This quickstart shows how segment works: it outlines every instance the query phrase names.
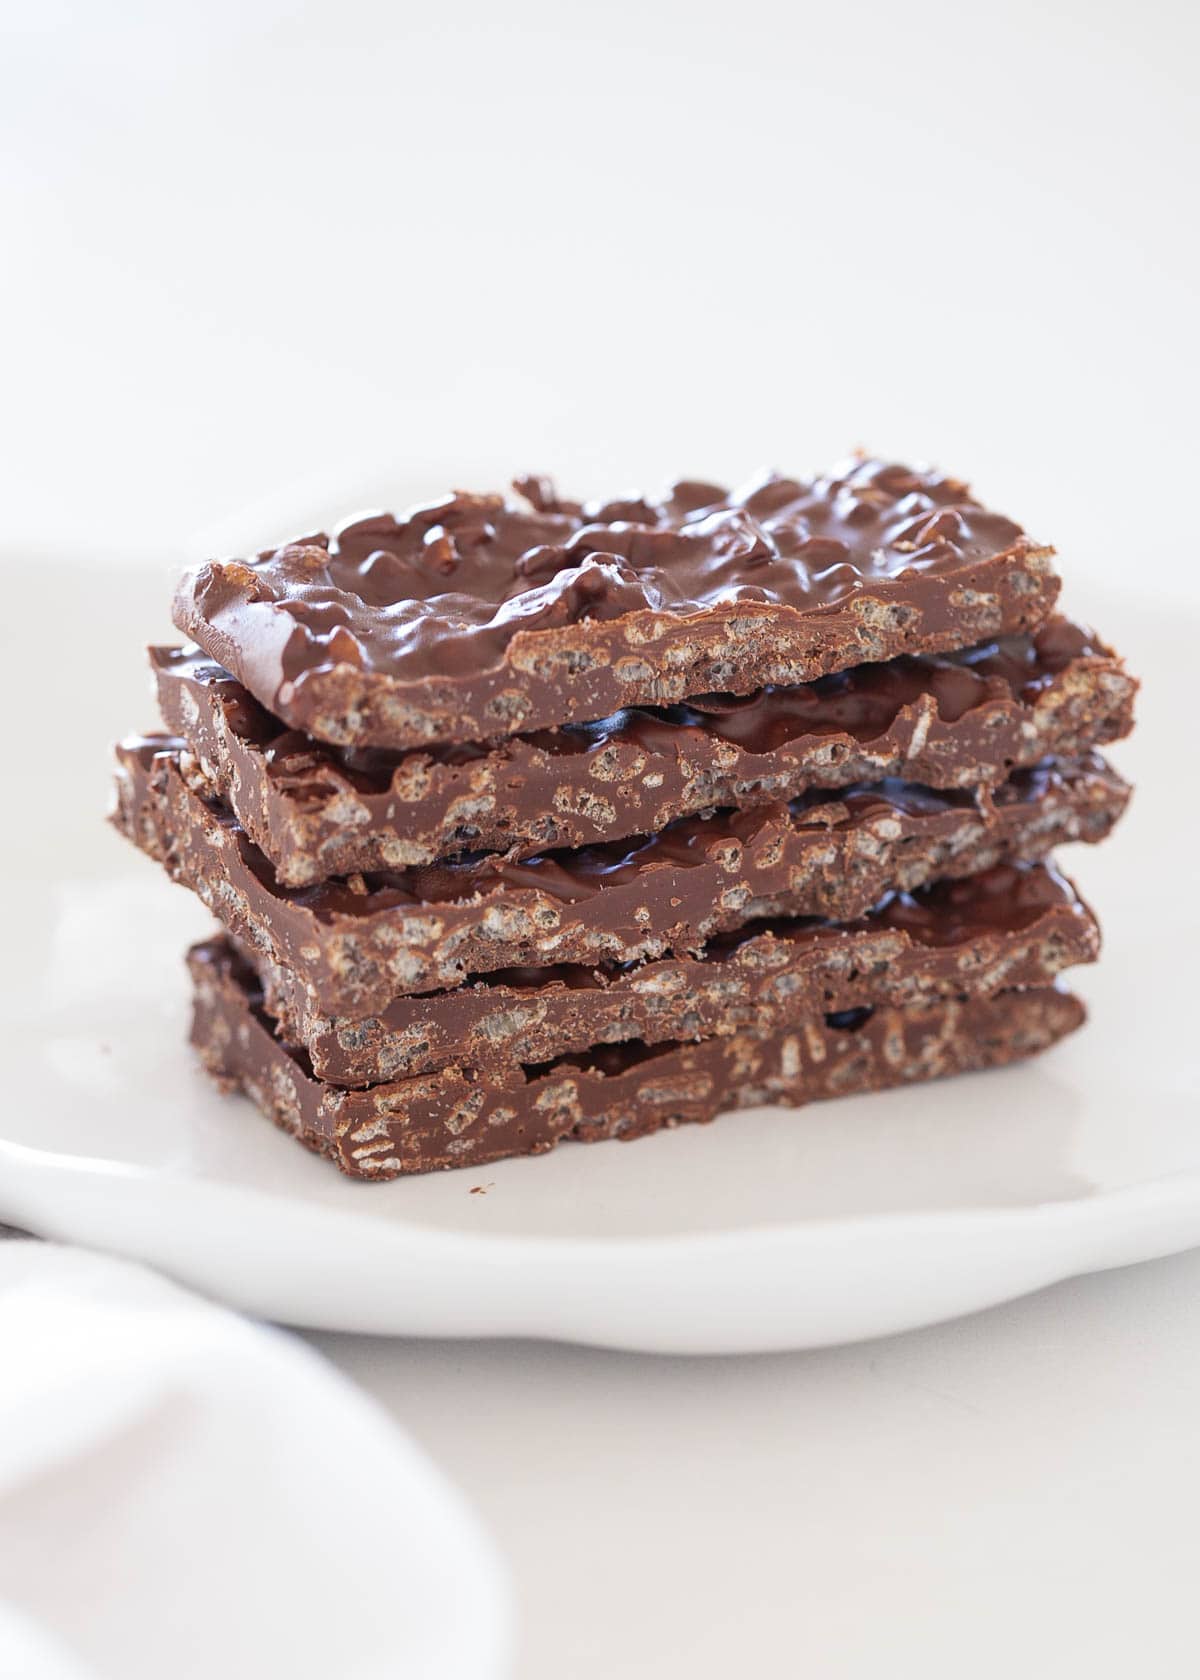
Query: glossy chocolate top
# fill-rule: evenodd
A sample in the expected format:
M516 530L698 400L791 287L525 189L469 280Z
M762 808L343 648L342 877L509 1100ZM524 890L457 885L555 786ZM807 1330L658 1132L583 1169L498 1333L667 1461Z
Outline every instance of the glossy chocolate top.
M660 498L581 503L561 499L544 478L519 481L519 499L461 493L397 516L377 513L263 554L253 561L209 564L186 580L176 607L179 626L200 636L234 606L242 642L256 622L278 651L278 673L284 686L315 670L341 664L407 681L492 667L517 633L561 628L583 619L612 619L643 610L685 615L739 603L768 603L810 613L834 606L857 593L902 581L909 592L928 580L937 591L957 572L994 557L1031 548L1017 523L982 508L962 482L935 471L855 458L816 478L793 479L770 475L734 492L708 483L679 482Z

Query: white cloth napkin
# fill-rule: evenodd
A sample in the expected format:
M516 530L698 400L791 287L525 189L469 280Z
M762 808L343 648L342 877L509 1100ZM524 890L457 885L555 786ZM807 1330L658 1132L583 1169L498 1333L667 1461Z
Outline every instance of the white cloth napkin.
M510 1613L506 1586L487 1542L457 1495L384 1414L300 1342L210 1305L136 1266L49 1244L4 1240L0 1245L0 1678L8 1680L202 1680L247 1675L284 1680L492 1680L509 1673Z

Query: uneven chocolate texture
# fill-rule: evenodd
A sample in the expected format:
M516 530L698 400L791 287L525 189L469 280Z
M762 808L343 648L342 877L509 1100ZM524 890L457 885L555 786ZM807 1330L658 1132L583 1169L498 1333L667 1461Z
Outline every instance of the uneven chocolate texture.
M234 935L298 977L318 1011L330 1015L379 1015L396 996L457 986L470 975L517 966L626 962L696 950L713 935L771 915L817 915L842 919L862 915L889 890L909 891L939 877L963 877L1005 861L1033 861L1069 839L1103 839L1124 809L1130 789L1096 754L1019 771L980 805L966 791L936 791L900 782L806 794L788 804L685 818L646 840L553 853L521 862L490 856L388 874L354 876L302 889L279 888L268 862L227 810L190 790L179 770L180 742L139 736L118 748L116 826L198 894Z
M183 772L198 791L224 800L287 886L306 885L339 874L401 868L472 850L503 851L514 857L659 831L678 817L718 807L751 807L794 797L812 787L835 787L894 775L935 787L996 786L1016 767L1080 752L1129 732L1136 684L1110 649L1084 628L1057 616L1033 633L1001 638L964 651L858 666L793 689L766 689L748 697L710 696L668 708L633 708L599 722L513 737L494 744L439 747L404 754L335 748L283 728L239 683L198 649L151 649L163 722L188 743Z
M302 1052L291 1051L275 1037L253 983L225 940L195 946L188 956L195 990L192 1040L205 1066L225 1087L244 1090L269 1118L351 1175L375 1181L442 1168L483 1165L507 1156L543 1153L564 1140L631 1139L683 1123L711 1121L719 1111L767 1103L796 1107L818 1098L859 1093L1012 1062L1046 1048L1083 1023L1083 1005L1058 988L1003 992L998 996L798 1017L770 1033L747 1031L686 1045L614 1044L531 1067L473 1071L460 1068L349 1092L313 1078Z
M1013 521L983 509L962 482L927 470L857 458L814 480L767 477L736 493L710 484L679 483L662 499L585 504L563 501L543 479L521 483L522 502L461 493L403 516L377 515L287 545L250 561L209 562L185 577L175 598L175 623L292 729L340 745L397 748L494 737L604 717L631 705L669 704L704 693L747 694L767 684L793 686L866 661L972 645L990 636L1032 629L1046 618L1059 591L1050 549L1033 543Z
M698 956L667 957L641 964L592 968L582 965L503 970L452 991L398 999L379 1017L328 1017L313 1009L305 987L250 946L243 948L285 1041L303 1047L318 1078L344 1085L370 1084L459 1064L477 1067L537 1062L602 1043L696 1039L744 1030L769 1031L801 1017L877 1004L904 1004L1048 985L1066 967L1095 960L1101 942L1097 922L1070 882L1049 864L1002 865L963 880L946 880L910 893L890 894L864 917L845 923L803 918L777 919L713 937Z

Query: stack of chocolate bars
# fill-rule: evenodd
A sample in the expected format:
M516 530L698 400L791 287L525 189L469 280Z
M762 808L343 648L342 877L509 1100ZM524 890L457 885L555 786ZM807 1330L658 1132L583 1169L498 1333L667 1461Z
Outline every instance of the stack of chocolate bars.
M207 563L182 581L173 615L189 646L151 650L165 733L120 745L116 825L214 911L223 931L188 954L195 995L193 1041L210 1073L345 1171L372 1180L544 1151L565 1139L629 1138L751 1104L795 1104L1005 1064L1048 1047L1082 1022L1082 1007L1055 977L1098 953L1095 918L1049 857L1059 843L1103 840L1125 808L1130 789L1095 750L1130 730L1135 682L1095 634L1057 613L1053 555L946 475L860 458L811 481L769 476L733 494L711 483L679 482L658 501L568 502L543 478L519 481L515 499L461 493L398 518L376 515L241 562Z

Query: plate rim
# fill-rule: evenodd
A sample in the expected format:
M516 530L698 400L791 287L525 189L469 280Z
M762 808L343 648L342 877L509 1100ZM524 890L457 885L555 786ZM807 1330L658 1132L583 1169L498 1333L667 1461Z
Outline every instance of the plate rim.
M314 1207L254 1186L183 1174L170 1180L176 1197L164 1203L158 1192L166 1175L145 1166L48 1151L0 1139L0 1214L44 1235L138 1260L243 1312L302 1329L423 1338L530 1338L657 1355L735 1355L844 1345L933 1325L1023 1297L1063 1280L1178 1253L1200 1245L1200 1168L1159 1175L1110 1190L1016 1207L910 1210L723 1230L594 1238L455 1231L371 1215L368 1260L393 1262L396 1291L347 1305L345 1269L363 1265L363 1245L336 1242L349 1226L361 1235L363 1221L355 1209ZM182 1195L203 1215L237 1202L255 1224L260 1245L278 1248L290 1283L280 1286L273 1266L233 1267L183 1239L169 1216ZM331 1242L317 1245L298 1263L290 1247L313 1215L332 1223ZM805 1278L828 1275L815 1261L838 1263L839 1290L808 1289ZM710 1294L725 1301L712 1319L701 1320L685 1308ZM436 1263L440 1287L424 1297L410 1283ZM760 1281L783 1267L790 1286L764 1292ZM890 1291L886 1280L900 1273L904 1283Z
M946 1231L976 1224L993 1228L1008 1225L1093 1222L1109 1209L1121 1209L1184 1191L1200 1213L1200 1166L1133 1180L1115 1187L1017 1205L916 1208L837 1216L814 1216L793 1222L777 1220L720 1229L592 1237L511 1232L466 1232L366 1210L372 1230L407 1238L463 1251L501 1247L508 1252L560 1258L566 1253L608 1258L614 1250L659 1253L693 1246L732 1245L763 1238L801 1243L827 1241L833 1232L860 1235L876 1230L935 1226ZM210 1173L178 1173L98 1156L43 1149L0 1136L0 1162L19 1172L123 1182L128 1186L166 1183L182 1195L234 1200L278 1211L289 1219L315 1218L360 1230L364 1222L361 1210L322 1205L245 1183L224 1183ZM0 1212L8 1209L8 1173L0 1190Z

